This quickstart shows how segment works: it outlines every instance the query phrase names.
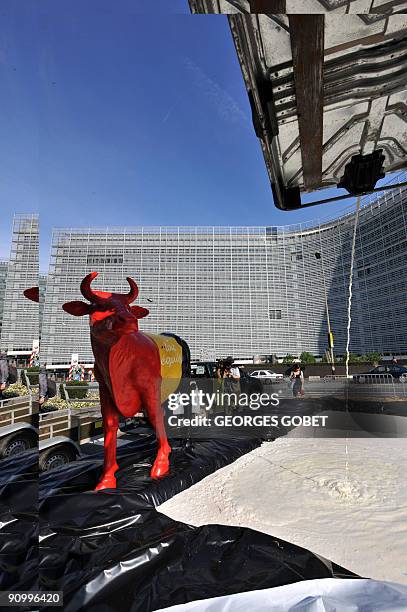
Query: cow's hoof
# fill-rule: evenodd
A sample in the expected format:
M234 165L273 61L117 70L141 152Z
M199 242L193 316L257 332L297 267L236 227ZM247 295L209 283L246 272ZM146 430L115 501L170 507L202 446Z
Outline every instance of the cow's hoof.
M151 478L156 479L162 478L162 477L166 476L169 472L169 461L168 459L166 460L161 460L154 463L150 473Z
M107 477L103 479L99 482L99 484L95 487L94 491L99 491L107 489L116 489L116 478L114 477Z

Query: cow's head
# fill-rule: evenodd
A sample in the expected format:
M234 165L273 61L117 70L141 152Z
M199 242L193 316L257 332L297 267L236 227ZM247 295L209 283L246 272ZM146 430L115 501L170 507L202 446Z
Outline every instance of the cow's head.
M129 306L138 297L138 288L136 282L131 278L127 276L127 280L130 286L130 290L128 294L122 294L99 291L95 291L91 289L91 282L98 276L98 272L92 272L83 279L80 286L81 293L91 304L80 301L73 301L63 304L63 308L66 312L75 316L79 316L90 315L90 324L94 331L102 329L116 331L120 333L128 333L138 330L138 319L145 317L150 313L147 309L137 306Z

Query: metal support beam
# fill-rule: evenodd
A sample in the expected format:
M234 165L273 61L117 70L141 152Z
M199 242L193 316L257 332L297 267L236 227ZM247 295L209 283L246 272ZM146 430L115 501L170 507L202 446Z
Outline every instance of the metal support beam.
M286 14L286 0L250 0L250 9L251 13L270 14Z
M324 52L324 15L315 14L303 15L288 15L289 20L297 110L304 182L305 189L314 189L320 186L322 178L323 115L323 74Z
M297 207L297 209L301 209L321 204L335 202L353 198L354 200L357 196L350 194L338 196L332 198L328 198L312 202L304 203ZM373 190L362 193L361 196L368 195L372 193L377 193L403 187L407 187L407 182L401 182L390 185L384 185L380 187L374 188ZM295 210L293 209L284 209L287 210Z

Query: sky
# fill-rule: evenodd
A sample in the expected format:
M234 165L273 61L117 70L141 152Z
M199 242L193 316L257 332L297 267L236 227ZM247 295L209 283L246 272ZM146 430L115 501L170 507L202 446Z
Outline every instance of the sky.
M41 231L41 269L47 271L52 227L163 225L255 225L290 224L341 211L350 201L318 207L288 213L275 209L260 145L252 126L248 100L226 16L190 16L187 0L119 0L89 0L72 4L72 0L2 0L0 11L0 81L2 85L0 123L0 258L8 255L11 224L13 213L39 211Z

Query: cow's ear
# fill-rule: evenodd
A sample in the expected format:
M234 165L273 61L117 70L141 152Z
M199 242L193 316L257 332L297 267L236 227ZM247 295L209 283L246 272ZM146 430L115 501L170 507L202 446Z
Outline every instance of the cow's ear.
M149 314L149 310L145 308L138 306L131 306L130 308L131 312L135 315L137 319L140 319L145 317Z
M38 303L39 301L39 287L33 287L26 289L23 293L26 298L34 302Z
M62 308L68 313L75 316L82 316L90 314L91 310L90 306L84 302L80 301L71 301L63 304Z

